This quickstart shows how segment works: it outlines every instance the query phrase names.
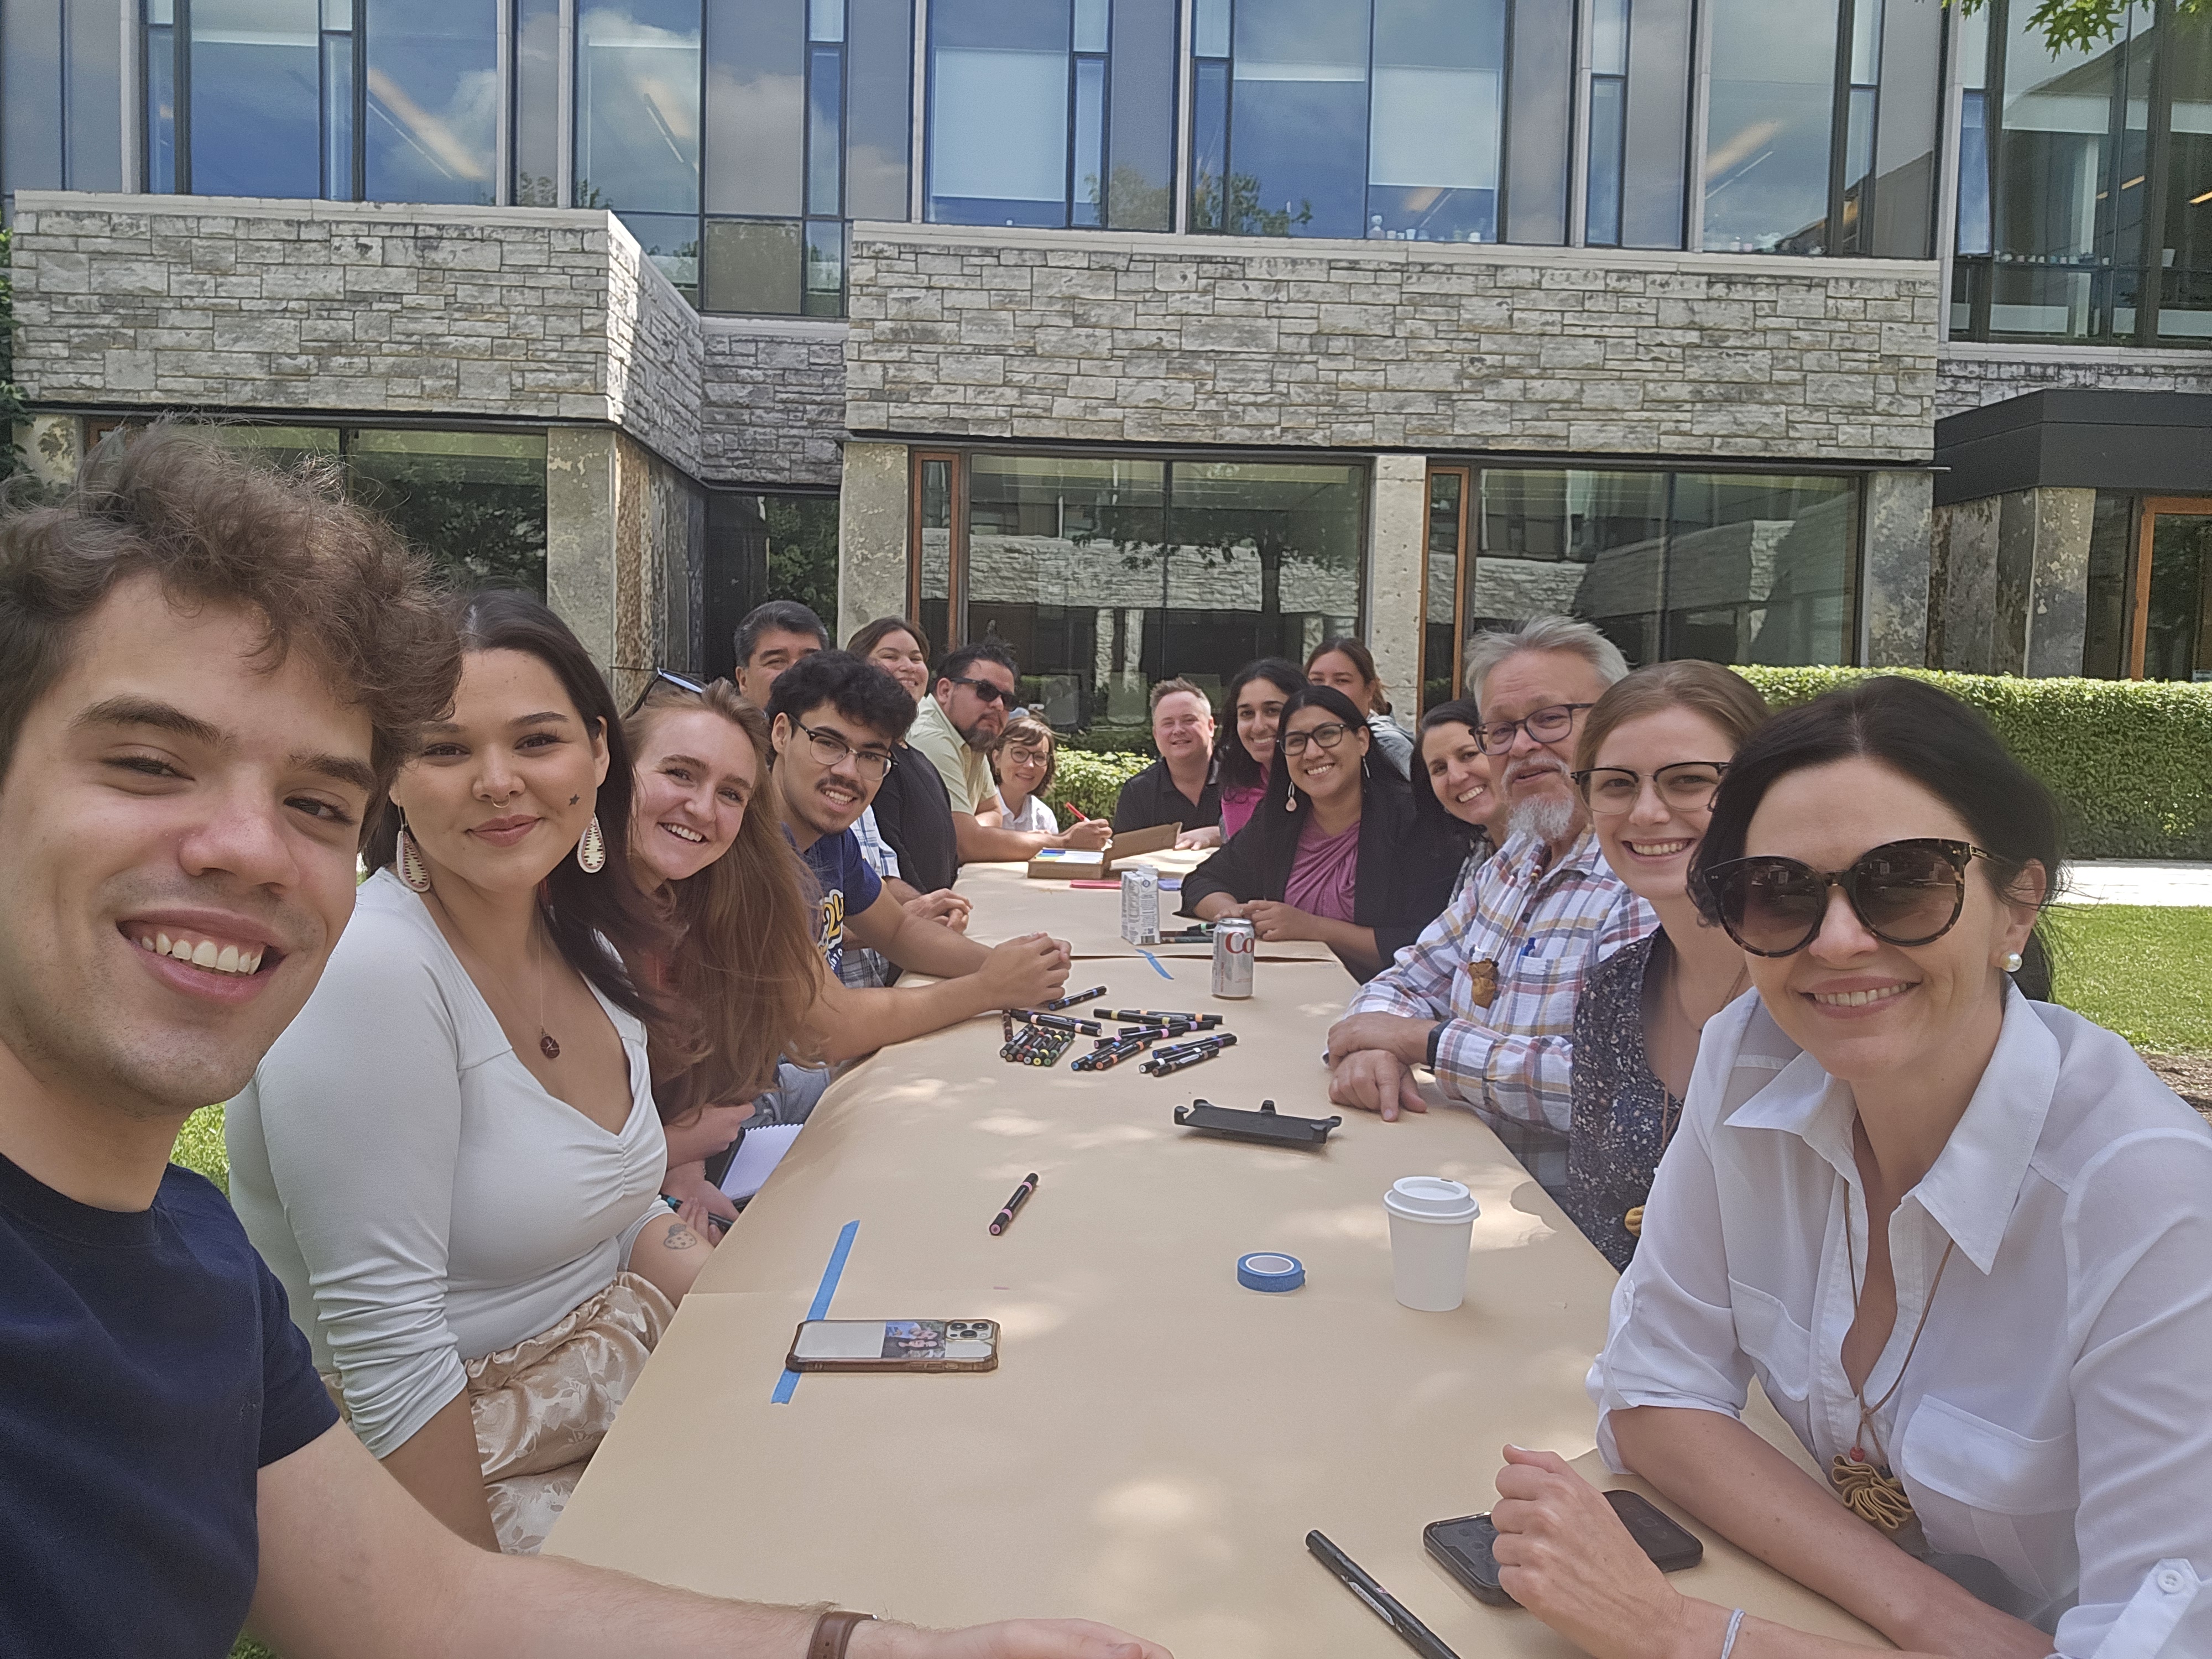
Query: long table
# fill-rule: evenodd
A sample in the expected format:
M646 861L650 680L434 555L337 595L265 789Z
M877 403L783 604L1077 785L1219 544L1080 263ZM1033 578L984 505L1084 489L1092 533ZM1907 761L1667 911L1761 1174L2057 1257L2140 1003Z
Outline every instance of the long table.
M1241 1041L1221 1058L1166 1079L1005 1065L999 1021L981 1019L872 1056L842 1077L700 1277L551 1537L552 1551L717 1594L790 1602L820 1599L939 1626L1044 1613L1097 1617L1164 1641L1182 1659L1390 1658L1404 1647L1304 1551L1307 1528L1323 1529L1462 1655L1565 1656L1575 1650L1523 1612L1474 1601L1424 1554L1423 1524L1489 1508L1504 1441L1559 1449L1607 1486L1583 1376L1603 1336L1613 1273L1490 1133L1466 1111L1441 1108L1390 1124L1355 1111L1319 1151L1211 1139L1176 1127L1170 1109L1189 1100L1330 1115L1318 1049L1352 983L1333 962L1261 963L1252 1001L1213 1002L1205 961L1163 957L1087 964L1115 1005L1218 1009ZM787 1350L845 1224L859 1223L830 1316L993 1318L1003 1326L1000 1368L984 1375L804 1376L788 1404L771 1403ZM1413 1172L1464 1180L1480 1200L1464 1306L1451 1314L1413 1313L1394 1302L1382 1193ZM1874 1646L1875 1634L1701 1528L1706 1559L1678 1579L1685 1591ZM1300 1291L1261 1295L1237 1284L1237 1257L1262 1249L1298 1255L1310 1277ZM993 916L1047 927L1066 896L1038 890ZM1034 1170L1042 1185L1004 1237L987 1225L1015 1184Z
M957 890L972 902L969 936L992 944L1027 931L1048 931L1068 943L1075 960L1154 957L1211 958L1211 943L1165 943L1140 948L1124 940L1120 934L1120 899L1117 888L1076 887L1067 880L1027 879L1022 863L963 866ZM1328 945L1310 941L1261 942L1256 948L1259 961L1335 961ZM1176 879L1201 860L1203 855L1162 854L1138 859ZM1181 893L1169 890L1159 894L1160 925L1165 932L1189 927L1189 918L1178 916Z

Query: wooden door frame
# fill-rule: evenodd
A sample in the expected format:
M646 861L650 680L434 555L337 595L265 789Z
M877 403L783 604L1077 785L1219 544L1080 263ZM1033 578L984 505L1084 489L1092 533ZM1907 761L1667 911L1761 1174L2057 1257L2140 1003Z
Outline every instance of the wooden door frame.
M2129 625L2126 678L2136 680L2143 679L2147 649L2148 607L2155 521L2161 515L2212 517L2212 496L2144 495L2137 503L2136 543L2128 592Z

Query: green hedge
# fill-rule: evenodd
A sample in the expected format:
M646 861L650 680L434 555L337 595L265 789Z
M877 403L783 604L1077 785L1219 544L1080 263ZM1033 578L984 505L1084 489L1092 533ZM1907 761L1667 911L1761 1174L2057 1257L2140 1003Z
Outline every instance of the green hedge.
M2016 757L2052 789L2065 814L2069 854L2077 858L2212 859L2212 688L2182 683L1979 676L1923 671L1899 671L1933 684L1982 712ZM1746 667L1740 670L1776 708L1800 702L1879 670Z
M1978 676L1899 670L1935 684L1983 713L2014 753L2053 789L2065 814L2070 857L2212 860L2212 688L2181 683ZM1081 753L1063 742L1053 806L1071 799L1095 816L1109 814L1121 781L1150 763L1150 753ZM1784 668L1744 665L1740 670L1776 708L1793 705L1880 671L1826 667Z

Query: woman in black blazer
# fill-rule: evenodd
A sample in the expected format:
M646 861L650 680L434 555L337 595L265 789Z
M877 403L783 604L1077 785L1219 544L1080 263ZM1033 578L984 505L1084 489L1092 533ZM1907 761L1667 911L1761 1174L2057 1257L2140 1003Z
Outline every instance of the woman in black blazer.
M1363 717L1341 691L1310 684L1285 702L1267 794L1247 825L1182 882L1182 913L1205 919L1247 916L1261 940L1310 939L1328 944L1360 981L1372 977L1440 913L1450 898L1463 849L1420 832L1407 785L1371 753L1371 738Z

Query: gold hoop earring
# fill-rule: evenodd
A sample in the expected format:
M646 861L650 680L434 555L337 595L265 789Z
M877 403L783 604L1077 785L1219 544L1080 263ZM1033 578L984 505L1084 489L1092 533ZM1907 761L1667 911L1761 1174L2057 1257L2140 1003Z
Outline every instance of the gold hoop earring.
M400 878L407 888L418 895L428 894L433 886L430 871L414 839L409 835L403 817L397 836L397 863Z
M579 866L587 873L598 873L605 865L605 840L599 819L594 812L577 848L576 857Z

